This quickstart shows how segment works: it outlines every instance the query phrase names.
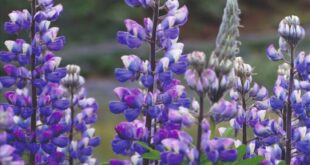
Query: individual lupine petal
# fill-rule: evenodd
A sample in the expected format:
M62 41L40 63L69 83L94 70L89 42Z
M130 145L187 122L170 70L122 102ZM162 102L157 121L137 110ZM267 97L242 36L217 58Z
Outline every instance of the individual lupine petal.
M269 60L274 61L278 61L283 59L283 55L282 52L280 52L277 50L276 49L272 43L267 49L266 52L266 54Z
M168 9L170 11L176 11L179 7L179 1L177 0L167 0L165 3L165 5Z
M45 44L47 44L47 48L52 51L57 51L61 50L64 46L65 42L65 37L63 36L58 37L54 38L51 42L47 43Z
M140 108L143 104L143 99L139 93L137 95L135 94L129 95L124 97L124 101L129 107L134 108Z
M39 134L39 138L38 136L40 142L46 144L44 143L48 143L50 140L51 139L53 138L53 134L51 130L45 130L47 131L43 131Z
M66 126L62 124L57 124L50 126L50 128L51 132L52 131L54 136L56 137L65 132L66 130Z
M218 123L223 121L227 121L229 120L236 115L237 115L237 106L236 102L230 102L223 100L219 101L221 102L216 103L211 107L210 112L211 115L214 120Z
M66 68L57 68L54 72L48 73L46 74L46 78L47 80L55 83L59 83L61 79L65 77L67 73L67 72Z
M144 40L146 36L144 28L139 24L135 21L130 19L125 19L125 21L124 22L128 32L134 36L138 37L139 39Z
M173 63L171 66L171 70L175 73L179 75L184 74L186 71L188 65L186 61L180 61L176 63Z
M8 88L15 84L16 83L16 79L14 77L6 76L2 76L1 78L0 76L0 81L1 87Z
M46 16L46 19L50 21L56 21L62 12L63 10L63 6L60 4L57 5L49 9L44 11Z
M187 22L189 13L188 10L189 9L185 6L181 7L180 10L179 8L175 14L176 19L176 23L178 26L182 26Z
M101 138L99 137L95 137L91 139L90 138L89 145L89 146L96 147L101 143Z
M47 119L47 124L50 125L56 124L57 123L61 120L63 116L63 112L57 111L53 113L52 113L48 120Z
M14 112L12 108L10 107L4 107L2 104L0 107L0 128L2 129L6 129L13 124L13 118Z
M148 75L144 75L141 77L141 81L144 86L144 87L149 88L153 85L154 81L154 79L152 75L146 74Z
M21 30L19 25L15 23L11 22L5 22L4 27L5 32L9 34L13 34L17 33Z
M302 97L302 101L303 107L307 109L308 111L310 108L310 92L305 93Z
M144 25L146 32L149 36L151 38L153 26L153 21L149 18L144 18Z
M129 95L130 94L130 90L126 88L122 87L118 87L114 89L114 92L119 99L122 100L126 97L125 96Z
M111 145L112 143L112 149L114 153L119 154L126 154L126 151L130 148L131 144L131 142L127 140L122 140L121 138L117 137L114 140L113 138Z
M172 40L177 39L179 37L180 29L175 27L171 28L170 28L164 31L166 37Z
M24 42L25 44L25 41L21 39L19 39L15 41L9 40L5 41L5 44L7 48L10 52L12 52L16 54L22 53L22 46Z
M135 55L125 55L127 56L122 56L121 59L126 69L130 69L128 70L135 72L139 71L141 63L142 63L141 59Z
M57 137L53 139L52 140L53 144L54 144L59 147L63 147L62 148L67 146L69 143L69 138L65 136L60 136L62 137Z
M261 87L258 91L256 96L255 99L259 101L261 101L268 96L268 91L265 87Z
M166 30L171 28L175 26L176 18L175 16L169 16L165 17L163 21L162 21L160 25L162 26L160 27L164 29L162 30Z
M152 118L156 118L160 115L160 111L161 112L159 107L157 106L150 106L148 110L147 111L148 115Z
M222 161L225 162L232 162L236 160L238 155L237 151L235 149L231 149L229 150L225 150L220 152L219 156Z
M161 161L163 161L163 163L170 164L175 164L173 163L180 164L183 160L183 155L174 153L172 152L163 152L161 155Z
M296 146L297 150L305 154L310 154L310 141L308 140L304 140L306 141L301 141L297 142Z
M15 148L10 145L6 144L2 145L0 147L0 154L1 160L7 157L10 157L11 155L15 150Z
M70 107L70 101L68 100L62 99L64 100L57 100L54 102L53 103L53 107L58 109L61 110L65 110Z
M15 59L16 57L16 55L14 53L5 51L0 51L0 60L6 63L8 63Z
M133 78L134 77L134 73L133 72L126 69L118 68L116 68L114 74L115 72L116 79L120 82L125 82Z
M140 115L140 111L142 111L138 108L132 108L134 109L129 108L124 111L124 115L127 120L128 121L130 122L135 120Z
M258 136L263 137L267 137L273 134L273 133L270 127L262 125L263 124L257 123L254 128L254 133Z
M133 125L127 122L123 122L119 123L115 128L115 131L118 133L119 137L123 138L124 139L132 139L134 136L133 128L134 129Z
M206 153L208 160L209 160L213 163L216 163L218 161L219 155L218 151L214 150L215 151L211 151Z
M109 104L109 108L112 113L116 114L123 113L125 109L127 109L128 106L124 103L122 102L116 101L111 102Z
M38 0L38 4L41 5L45 8L51 8L54 4L54 0Z

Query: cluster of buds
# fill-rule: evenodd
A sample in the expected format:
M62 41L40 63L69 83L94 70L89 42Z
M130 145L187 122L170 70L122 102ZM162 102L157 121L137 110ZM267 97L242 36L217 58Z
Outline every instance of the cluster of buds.
M67 65L66 70L67 68L67 73L66 77L65 77L61 80L61 84L66 88L70 90L73 90L74 93L80 89L85 83L84 77L80 76L80 67L76 65Z
M282 37L285 39L287 43L291 44L295 47L297 43L305 37L305 31L303 27L301 26L300 25L300 20L298 16L292 15L293 16L288 16L281 20L280 24L279 25L278 31L281 37Z
M251 65L244 63L243 59L241 58L243 57L236 57L234 63L234 71L236 76L242 78L240 79L245 79L251 77L253 73L252 73L253 71L253 67L252 69Z

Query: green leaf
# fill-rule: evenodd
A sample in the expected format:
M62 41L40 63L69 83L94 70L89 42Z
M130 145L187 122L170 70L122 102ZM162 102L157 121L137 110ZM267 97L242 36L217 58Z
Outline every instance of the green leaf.
M285 161L281 161L278 165L286 165L286 162Z
M137 144L141 145L143 147L149 151L149 152L146 153L142 155L142 158L150 160L160 160L160 152L156 150L155 150L150 147L145 143L140 141L138 141Z
M135 142L140 145L146 149L150 151L152 151L154 150L145 143L140 141Z
M160 160L160 152L156 151L150 151L152 152L148 152L142 155L142 158L150 160Z
M246 153L246 148L247 150L246 145L241 145L237 148L238 156L237 160L242 160L244 156Z
M103 162L105 163L101 163L101 165L110 165L110 163L108 162Z
M226 128L226 129L222 136L225 137L233 137L234 135L234 129L231 127L230 127Z
M238 162L234 163L234 165L257 165L262 161L264 160L264 157L260 156L256 156L258 157L254 157L249 159L242 160Z

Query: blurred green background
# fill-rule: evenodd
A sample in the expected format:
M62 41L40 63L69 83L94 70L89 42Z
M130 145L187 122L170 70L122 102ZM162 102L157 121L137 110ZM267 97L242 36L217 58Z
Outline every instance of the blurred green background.
M136 54L145 58L148 53L148 47L144 46L138 50L130 50L123 46L117 44L115 38L116 31L124 29L123 22L124 18L130 18L135 19L141 22L145 16L150 16L150 12L146 10L138 8L131 8L125 5L124 0L56 0L56 2L64 4L64 11L62 17L56 22L51 25L61 27L60 33L66 36L67 42L65 49L57 53L63 58L62 65L73 63L77 64L81 66L83 75L87 78L87 85L89 96L95 97L98 101L101 107L99 113L98 122L95 126L98 134L102 137L102 145L95 150L95 157L102 162L107 161L111 158L119 158L112 153L110 143L111 140L114 136L114 125L123 119L123 117L112 115L109 111L107 105L109 100L115 99L112 89L115 87L123 84L117 83L113 78L113 73L114 67L121 67L120 57L125 54ZM244 57L245 61L253 65L257 74L255 78L258 82L266 86L270 89L275 79L276 70L279 63L270 63L265 56L265 49L271 43L277 43L277 26L282 17L293 14L300 16L302 22L307 31L310 24L310 14L309 10L310 4L310 0L239 0L240 6L242 11L241 20L242 27L240 41L242 41L240 56ZM182 29L180 40L185 43L185 53L195 50L200 50L205 51L208 56L214 47L214 40L217 33L226 0L180 0L182 4L186 4L190 12L189 22ZM0 7L0 23L2 24L8 19L7 15L11 10L29 8L29 2L26 0L1 0ZM308 35L300 46L300 50L308 51L310 42ZM2 28L0 28L0 42L15 37L5 35ZM5 49L1 43L0 48Z

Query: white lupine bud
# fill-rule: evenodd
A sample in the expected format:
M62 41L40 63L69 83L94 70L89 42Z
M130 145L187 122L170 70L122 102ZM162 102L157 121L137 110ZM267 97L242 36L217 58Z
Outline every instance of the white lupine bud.
M195 52L190 53L187 57L189 64L195 67L195 66L198 67L202 67L200 66L204 67L206 58L206 56L204 52L197 51L193 51Z
M194 111L198 112L200 108L200 106L197 100L195 98L192 102L192 107Z
M282 20L281 21L279 25L278 31L281 37L282 37L290 44L294 46L301 40L303 39L305 35L305 31L303 27L301 26L300 25L300 21L298 17L293 15L294 16L288 16L286 17Z
M61 80L61 84L66 88L69 90L73 90L74 93L77 93L85 83L84 77L80 76L80 70L81 70L79 66L75 65L67 65L66 67L67 71L67 75Z
M286 63L283 64L278 67L278 73L279 75L283 75L288 76L290 73L290 65Z

